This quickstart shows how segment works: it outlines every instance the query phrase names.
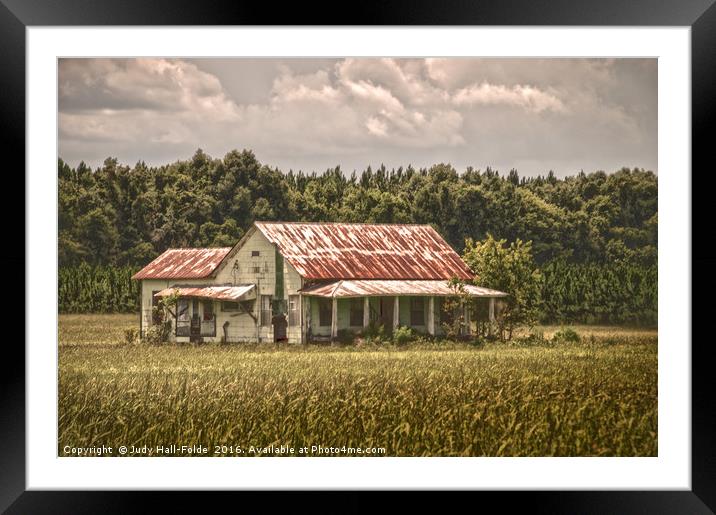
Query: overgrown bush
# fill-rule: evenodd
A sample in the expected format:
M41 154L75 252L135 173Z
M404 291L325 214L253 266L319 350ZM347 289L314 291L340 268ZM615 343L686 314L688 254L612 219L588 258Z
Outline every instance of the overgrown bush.
M399 346L404 345L415 339L415 335L412 329L408 327L402 326L397 328L393 331L392 338L393 343Z
M574 329L567 327L568 328L563 328L555 333L552 339L553 343L578 343L581 339L578 333Z
M376 324L375 322L371 322L367 327L363 329L363 335L364 339L368 342L375 343L385 343L391 341L391 334L390 330L386 328L384 324Z
M150 327L146 330L142 341L151 345L157 345L167 343L169 342L169 338L172 326L171 321L166 320L163 322Z

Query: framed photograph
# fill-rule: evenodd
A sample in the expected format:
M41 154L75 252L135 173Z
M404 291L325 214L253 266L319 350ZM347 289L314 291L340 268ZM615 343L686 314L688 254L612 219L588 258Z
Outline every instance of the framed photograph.
M710 303L692 300L692 270L710 284L712 257L692 251L692 237L709 217L691 214L708 185L692 189L692 168L706 157L706 131L716 114L710 97L716 9L709 4L604 4L604 9L519 2L507 9L481 4L436 10L424 3L390 7L319 25L304 14L237 14L219 4L211 13L188 3L171 16L157 6L4 1L0 9L4 93L1 102L10 152L20 157L13 187L26 190L25 350L5 363L1 507L11 513L132 511L139 490L357 490L468 490L502 497L499 502L539 504L551 513L598 512L712 513L716 506L713 433L716 429L708 347L692 331ZM283 17L313 24L281 26Z

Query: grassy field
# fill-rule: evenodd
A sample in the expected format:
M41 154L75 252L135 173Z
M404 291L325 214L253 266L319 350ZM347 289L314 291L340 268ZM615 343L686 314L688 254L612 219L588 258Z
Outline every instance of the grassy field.
M69 345L115 345L124 343L124 330L134 328L139 329L139 314L61 314L59 318L58 338L60 346Z
M350 449L383 448L386 456L655 456L657 452L657 331L600 327L573 327L583 338L577 343L524 347L493 345L476 348L461 344L414 347L288 347L237 345L173 346L154 347L121 345L124 328L137 326L136 315L64 315L60 317L59 380L59 455L69 455L103 445L113 447L107 455L119 455L118 446L136 447L144 455L190 455L180 447L205 446L207 455L247 456L276 455L290 447L298 455L360 455ZM543 327L545 338L559 328ZM320 452L319 448L339 448L338 452Z

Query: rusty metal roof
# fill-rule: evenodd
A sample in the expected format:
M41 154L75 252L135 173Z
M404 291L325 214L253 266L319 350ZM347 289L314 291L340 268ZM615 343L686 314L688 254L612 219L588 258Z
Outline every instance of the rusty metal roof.
M282 255L306 279L448 279L452 277L469 280L474 276L461 258L433 228L427 225L331 223L311 223L255 222L256 227L273 243L277 245Z
M217 286L197 287L177 286L164 289L154 295L157 297L163 297L171 295L177 291L180 297L206 298L211 299L232 301L241 300L249 300L255 298L255 284L246 284L248 285L228 286Z
M307 287L301 290L302 294L310 296L347 298L352 297L379 296L448 296L455 295L455 291L449 287L448 282L444 280L341 280ZM506 297L506 293L491 289L468 284L463 285L467 294L473 297Z
M138 272L132 276L132 279L185 279L204 278L210 276L216 269L231 249L227 248L184 248L182 249L168 249Z

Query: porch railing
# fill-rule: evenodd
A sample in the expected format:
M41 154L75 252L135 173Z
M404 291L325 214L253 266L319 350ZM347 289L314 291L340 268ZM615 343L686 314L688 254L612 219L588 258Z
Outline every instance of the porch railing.
M212 320L201 320L200 336L205 337L212 337L216 336L216 316L214 316ZM175 335L181 337L187 337L191 336L191 319L185 319L183 320L176 320ZM145 332L159 321L154 320L153 311L150 309L144 309L142 312L142 331Z

